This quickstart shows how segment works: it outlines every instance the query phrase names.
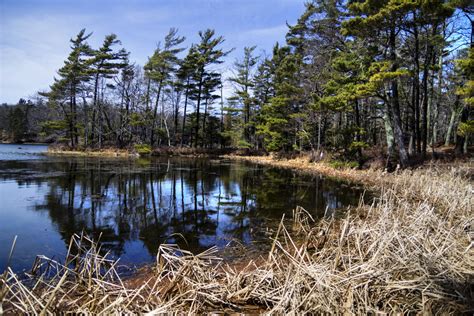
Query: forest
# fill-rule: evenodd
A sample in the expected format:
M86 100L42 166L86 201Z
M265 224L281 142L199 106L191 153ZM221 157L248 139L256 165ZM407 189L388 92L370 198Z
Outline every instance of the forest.
M31 5L28 0L0 1L10 21L0 21L8 29L12 51L25 53L20 12L45 12L48 17L80 12L77 25L62 34L70 55L60 57L47 87L13 104L0 104L0 314L186 314L447 315L473 315L474 309L474 197L472 154L474 146L474 7L472 0L308 0L290 10L291 1L210 1L193 0L113 2L109 12L89 17L89 4L97 5L96 0L72 1L67 4L46 0ZM154 30L156 45L136 63L133 56L146 50L128 50L126 28L134 35L165 24L164 35ZM294 19L276 30L285 36L275 43L275 32L268 42L243 30L265 30L291 11ZM200 20L198 25L169 25L154 14L169 9L172 22L188 19L183 6ZM0 62L21 69L30 65L27 59L1 56ZM226 13L248 22L266 15L273 19L252 25L233 23ZM135 18L151 18L147 23L126 23L125 15L132 10ZM215 7L225 22L200 24L217 18L206 10ZM33 24L53 32L58 20ZM93 28L101 30L105 20L108 29L98 40ZM61 47L40 42L48 53ZM232 39L234 28L245 41ZM31 69L31 82L40 82ZM149 42L149 37L141 36L139 42ZM108 23L119 16L119 24Z
M39 92L34 101L21 100L17 106L3 105L0 109L2 138L14 141L40 138L47 141L65 144L72 149L100 149L104 147L135 148L146 151L165 146L212 148L236 148L274 152L326 151L337 152L342 158L364 162L364 151L370 148L383 148L387 166L407 166L415 158L424 158L438 147L454 145L456 155L467 153L474 129L472 114L474 88L473 7L471 1L310 1L295 25L288 25L285 44L276 43L270 56L259 56L255 47L246 47L227 74L219 66L230 51L224 48L225 39L212 29L199 31L200 42L190 44L172 27L143 66L130 62L130 55L114 33L106 36L101 47L93 48L87 42L92 34L84 29L71 39L70 53L57 73L49 90Z

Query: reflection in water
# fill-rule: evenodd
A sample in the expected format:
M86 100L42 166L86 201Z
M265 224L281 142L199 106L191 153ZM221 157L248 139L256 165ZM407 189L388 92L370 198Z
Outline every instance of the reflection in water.
M247 245L263 238L264 221L268 219L279 219L284 212L290 212L297 205L301 205L317 217L323 215L326 208L333 210L357 203L362 191L340 182L319 177L309 177L298 175L292 171L234 162L198 159L107 160L95 158L51 159L20 161L0 161L0 183L14 179L19 186L37 187L37 195L30 202L29 209L46 214L66 245L72 235L83 230L95 238L100 237L103 249L109 250L113 255L123 257L124 261L137 263L155 255L159 245L164 242L176 243L187 250L199 251L215 245L222 247L234 238ZM0 205L7 212L14 212L15 205ZM6 252L7 245L1 245L0 251ZM145 246L146 250L137 246L137 242ZM136 253L147 252L145 256Z

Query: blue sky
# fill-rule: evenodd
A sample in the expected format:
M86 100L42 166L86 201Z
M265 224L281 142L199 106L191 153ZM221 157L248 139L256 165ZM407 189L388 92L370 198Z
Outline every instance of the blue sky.
M116 33L124 47L131 52L131 60L143 65L146 60L171 27L177 27L187 39L186 46L198 40L197 31L213 27L218 35L223 35L226 40L223 47L227 49L235 48L222 67L227 72L233 61L242 55L243 47L257 45L259 54L264 50L269 53L276 40L282 42L287 30L286 23L294 23L304 10L304 0L115 0L0 0L0 102L16 103L20 97L26 98L39 90L47 89L69 52L69 41L80 29L85 28L94 34L89 41L92 46L98 47L106 34Z

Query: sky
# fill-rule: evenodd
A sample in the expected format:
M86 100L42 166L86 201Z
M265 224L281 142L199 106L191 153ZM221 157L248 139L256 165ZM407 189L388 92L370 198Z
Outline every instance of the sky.
M52 82L57 70L61 67L69 52L69 39L74 36L83 28L94 33L88 42L94 47L99 47L107 33L116 33L124 48L131 52L130 60L140 65L144 64L171 27L177 27L181 35L186 37L185 47L198 40L198 31L210 28L215 29L217 35L223 35L225 39L223 49L235 49L227 58L222 66L224 72L229 73L232 63L243 55L243 47L257 45L257 54L270 54L275 41L283 42L287 29L286 23L294 24L304 10L304 0L73 0L0 0L0 103L15 103L21 98L27 98L39 91L46 90Z

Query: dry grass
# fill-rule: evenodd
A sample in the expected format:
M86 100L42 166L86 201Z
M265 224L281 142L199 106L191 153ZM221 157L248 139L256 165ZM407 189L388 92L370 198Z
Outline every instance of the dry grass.
M299 207L294 211L292 224L282 220L269 253L260 260L250 261L246 267L233 267L222 263L214 248L198 255L193 255L172 245L162 245L159 250L154 273L138 287L130 287L120 279L115 269L116 264L99 255L98 246L83 236L75 236L71 241L70 252L64 264L39 256L29 279L21 280L11 270L7 270L2 279L0 298L6 313L15 312L49 314L61 312L102 313L134 313L240 311L283 313L319 313L350 314L385 313L468 314L474 312L474 234L473 187L465 168L442 169L431 168L424 170L401 172L395 175L374 174L382 186L379 199L370 205L361 204L348 211L344 219L325 218L315 223L308 213Z
M109 148L105 148L98 150L74 150L64 147L55 146L57 147L49 147L46 154L52 156L62 156L85 157L133 157L137 156L133 151L125 149Z

